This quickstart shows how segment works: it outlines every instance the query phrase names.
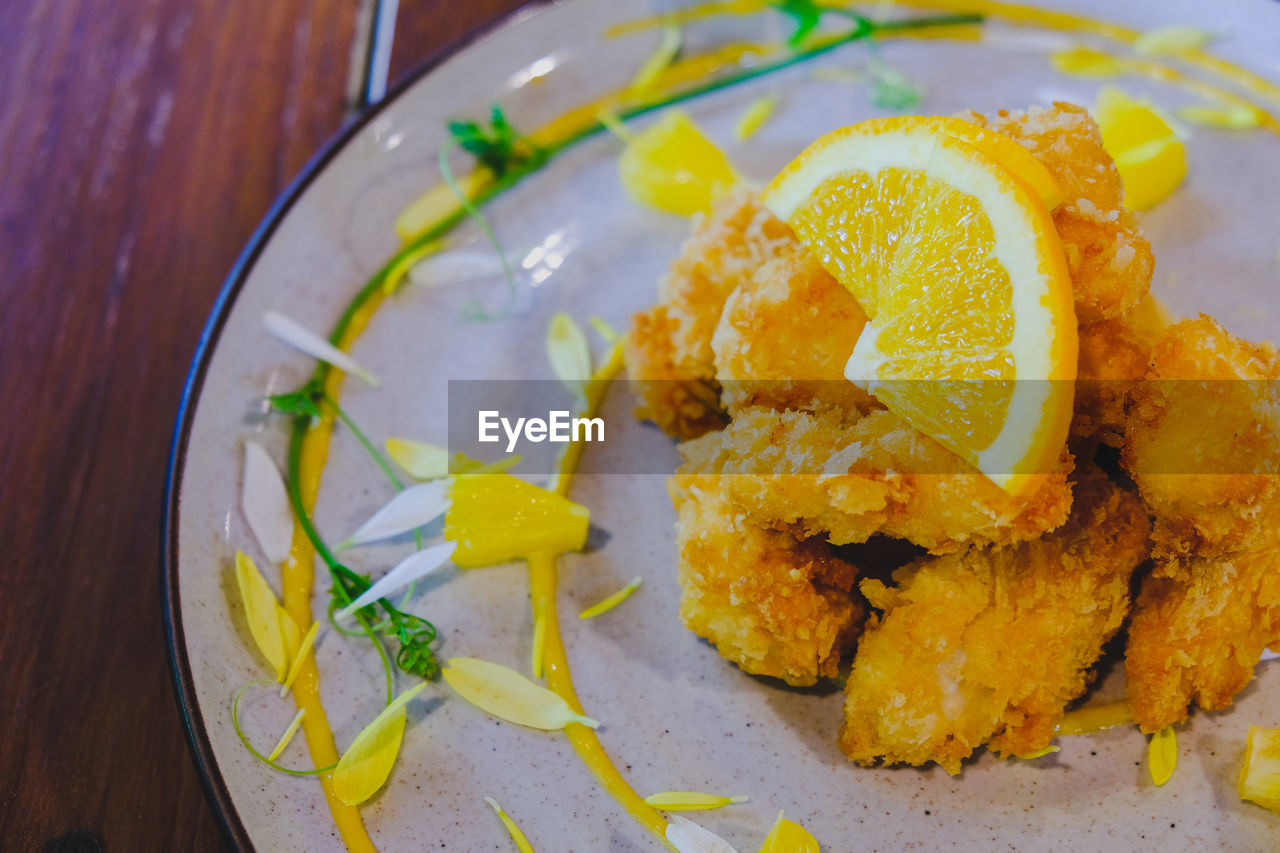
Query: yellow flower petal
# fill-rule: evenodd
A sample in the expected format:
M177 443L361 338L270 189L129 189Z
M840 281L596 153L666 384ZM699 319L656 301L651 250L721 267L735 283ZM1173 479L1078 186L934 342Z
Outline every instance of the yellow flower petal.
M584 395L585 384L592 372L589 348L585 335L579 325L566 312L559 312L552 318L547 330L546 345L548 357L554 372L562 384L576 397Z
M1260 112L1251 106L1233 103L1229 104L1195 105L1182 107L1176 111L1177 117L1191 123L1223 130L1250 130L1259 127L1261 123Z
M648 57L636 74L630 85L631 94L639 94L650 89L661 73L670 66L680 49L682 41L681 28L673 23L668 23L663 28L661 41L655 52Z
M447 450L436 445L407 439L392 437L385 440L384 445L389 457L402 469L415 479L424 480L436 479L449 475L449 456Z
M645 797L644 801L655 808L670 811L710 810L720 808L727 805L747 802L748 796L723 796L699 792L683 791L668 791L653 794Z
M527 838L513 819L508 816L497 801L491 797L485 797L485 800L495 812L507 830L520 853L534 853L533 848Z
M284 630L280 616L283 612L273 592L250 557L241 551L237 551L235 563L237 583L250 632L258 648L274 671L278 681L284 678L289 660Z
M585 545L591 515L588 509L562 496L504 473L474 473L456 476L450 491L451 504L445 516L444 537L458 544L453 556L454 563L461 568L478 568L545 551L557 553L579 550Z
M1174 55L1202 48L1213 39L1213 35L1206 31L1186 25L1173 25L1152 30L1145 33L1136 40L1133 45L1134 52L1139 56L1148 57L1164 55Z
M599 725L596 720L574 712L563 698L557 694L537 684L515 671L503 666L475 658L460 657L450 659L442 673L445 680L462 698L488 713L513 723L544 730L559 730L571 723L579 723L594 729Z
M1060 747L1056 745L1050 745L1038 750L1030 753L1014 756L1022 760L1031 760L1046 756L1060 751Z
M784 818L784 814L780 811L777 819L765 841L759 853L819 853L820 846L814 837L800 825Z
M600 615L614 608L628 598L635 590L639 588L643 581L643 577L637 576L626 586L599 602L582 611L579 615L579 619L589 619Z
M1153 734L1149 742L1148 757L1148 764L1152 779L1156 786L1163 786L1170 778L1176 765L1178 754L1175 731L1170 725Z
M1251 725L1248 731L1244 761L1239 780L1239 794L1242 799L1251 801L1280 814L1280 729L1259 727Z
M304 661L312 648L320 626L319 621L314 621L306 634L298 644L280 691L282 698L287 693L296 679ZM295 624L286 612L285 616L291 624Z
M1062 73L1074 76L1089 77L1108 77L1123 74L1124 68L1118 59L1102 51L1085 47L1077 47L1050 54L1050 61L1054 68Z
M741 116L735 126L734 133L735 138L740 142L746 141L756 134L772 115L781 99L777 93L773 93L761 97L752 102Z
M384 785L393 767L401 745L406 719L405 705L426 687L425 681L399 695L368 725L357 735L339 761L331 776L333 790L338 799L346 805L355 806L367 800Z
M274 761L283 751L287 746L295 734L301 723L306 712L306 708L301 708L297 713L289 725L279 739L267 757L267 761Z

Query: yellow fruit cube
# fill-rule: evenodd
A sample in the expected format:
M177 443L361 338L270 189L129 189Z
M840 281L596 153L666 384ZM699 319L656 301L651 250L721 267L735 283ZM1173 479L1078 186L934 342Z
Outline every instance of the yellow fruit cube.
M1239 780L1239 792L1242 799L1249 800L1280 814L1280 729L1250 726L1247 737L1244 762Z
M625 189L632 200L672 213L685 216L709 209L712 202L736 186L740 179L724 153L710 141L684 111L672 109L664 113L654 124L628 141L619 161L620 176Z

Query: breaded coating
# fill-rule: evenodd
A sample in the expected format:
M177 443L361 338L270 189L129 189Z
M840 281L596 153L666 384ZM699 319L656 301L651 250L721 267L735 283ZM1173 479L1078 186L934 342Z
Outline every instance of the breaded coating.
M970 544L1008 544L1032 539L1063 524L1070 512L1072 456L1065 450L1057 471L1041 475L1041 484L1027 495L1013 498L967 463L887 410L877 410L859 418L831 405L809 411L752 408L741 410L723 432L704 438L709 470L729 474L727 487L731 501L760 524L788 530L800 537L825 536L836 545L865 541L876 533L905 539L934 553L948 553Z
M691 438L721 427L726 419L718 400L719 393L711 341L726 298L770 260L802 251L790 228L766 209L752 192L743 188L718 201L708 217L695 217L691 235L659 285L659 303L633 317L624 352L628 373L640 398L636 417L653 421L672 437Z
M681 448L688 461L667 483L677 513L678 575L682 591L680 615L686 627L715 645L720 653L748 673L776 677L796 686L812 685L820 678L835 677L840 660L854 642L866 612L854 589L856 568L832 554L830 546L817 538L801 542L786 532L769 530L752 522L728 502L725 486L730 478L706 473L701 451L711 436L685 443Z
M1066 526L1037 540L1006 548L974 549L943 557L922 559L894 572L895 587L869 578L860 585L872 606L884 612L869 618L848 683L841 747L852 760L862 764L939 764L952 774L960 772L961 762L983 744L1004 755L1024 755L1048 746L1069 702L1084 693L1104 644L1120 627L1128 609L1130 574L1147 558L1149 523L1139 500L1092 471L1076 487L1076 506Z
M729 296L712 339L716 376L722 386L722 403L732 416L749 405L779 408L812 408L821 403L830 403L851 410L873 406L872 398L844 378L843 369L867 320L856 299L807 253L789 253L767 263Z
M1143 380L1149 369L1153 332L1125 318L1116 318L1083 325L1079 329L1078 377L1071 434L1083 438L1095 438L1114 447L1120 445L1126 422L1125 410L1130 391L1134 384Z
M1104 149L1099 128L1083 106L1057 101L1052 108L1033 107L1025 112L1002 112L989 118L970 112L960 116L1011 137L1032 151L1067 191L1067 200L1052 213L1072 276L1078 318L1085 323L1119 316L1139 302L1148 292L1155 260L1135 214L1123 207L1123 187L1113 160Z
M1280 511L1280 382L1280 354L1270 345L1249 343L1229 333L1212 318L1202 314L1199 319L1181 321L1169 327L1153 347L1151 381L1135 384L1132 390L1123 461L1156 519L1155 542L1162 555L1196 554L1206 556L1245 548Z
M1126 650L1129 704L1143 731L1148 733L1185 720L1192 702L1206 710L1226 709L1251 679L1264 649L1280 646L1280 531L1270 528L1271 545L1251 547L1225 556L1180 558L1162 565L1160 575L1145 578L1135 609Z
M1207 316L1170 325L1153 350L1151 381L1134 386L1122 459L1155 518L1154 539L1157 564L1142 586L1126 649L1129 702L1143 731L1153 731L1184 720L1192 702L1205 709L1225 709L1250 680L1263 648L1280 644L1280 382L1280 356L1273 347L1241 341Z

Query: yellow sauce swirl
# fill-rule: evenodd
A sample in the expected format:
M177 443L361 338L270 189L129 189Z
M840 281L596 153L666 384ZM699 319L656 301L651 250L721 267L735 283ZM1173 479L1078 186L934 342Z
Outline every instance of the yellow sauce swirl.
M320 698L319 677L313 653L309 652L291 689L298 708L306 710L302 725L309 750L316 767L332 766L340 757ZM310 625L313 621L311 601L313 591L315 551L302 526L295 521L290 555L283 567L283 606L298 625ZM298 471L303 504L309 514L313 512L327 458L333 423L332 414L313 422L303 440ZM331 784L331 773L322 773L319 779L336 826L348 849L357 853L371 853L376 850L365 828L358 808L344 804L336 797ZM370 298L356 313L339 343L340 348L348 349L359 336L382 301L382 294ZM334 400L338 399L344 374L335 368L326 376L325 391Z

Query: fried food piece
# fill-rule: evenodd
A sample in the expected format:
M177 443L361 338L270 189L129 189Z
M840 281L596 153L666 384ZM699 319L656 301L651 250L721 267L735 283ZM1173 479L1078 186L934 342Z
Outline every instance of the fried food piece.
M798 537L826 536L834 545L862 542L878 533L907 540L934 553L948 553L969 544L1007 544L1032 539L1063 524L1070 512L1072 456L1065 449L1057 470L1041 475L1043 482L1028 494L1013 498L960 458L885 409L873 411L865 416L851 415L833 405L811 411L780 411L759 407L740 410L725 431L705 438L701 449L710 471L727 474L729 500L760 524L790 531Z
M1144 733L1184 721L1193 702L1205 710L1225 709L1250 681L1263 650L1280 645L1280 534L1270 531L1271 544L1213 558L1184 557L1162 564L1159 574L1144 579L1129 632L1126 656L1129 704Z
M960 117L1004 134L1030 149L1066 190L1067 200L1053 212L1072 278L1078 318L1085 323L1119 316L1135 305L1148 293L1155 260L1135 214L1123 207L1123 187L1113 160L1104 148L1098 127L1084 107L1057 101L1052 108L1033 107L1025 112L1002 111L990 118L971 112Z
M1198 320L1185 320L1168 327L1153 349L1151 380L1133 386L1122 460L1156 519L1155 542L1161 556L1196 554L1203 557L1247 548L1280 514L1280 380L1280 354L1269 344L1253 344L1230 334L1212 318L1202 314Z
M1157 565L1142 587L1125 651L1129 702L1143 731L1153 731L1184 720L1192 702L1205 709L1225 709L1250 680L1263 648L1280 643L1280 384L1280 355L1270 346L1249 343L1227 332L1212 318L1203 316L1171 325L1153 348L1152 381L1134 386L1122 459L1154 516Z
M1069 702L1083 693L1092 677L1090 670L1108 639L1119 629L1128 609L1130 576L1147 557L1149 521L1138 499L1091 470L1076 487L1076 506L1066 526L1037 540L1006 548L976 549L942 557L922 559L895 572L893 588L871 578L860 584L871 605L884 613L869 617L848 684L840 746L851 759L861 764L937 762L953 775L961 771L961 762L983 743L1004 756L1027 754L1048 746Z
M732 416L751 405L778 408L812 408L821 403L831 403L849 410L873 407L872 397L845 379L842 371L867 319L855 298L806 252L788 253L765 264L729 296L712 339L716 376L722 387L722 403Z
M1115 318L1081 326L1079 330L1078 378L1071 435L1084 438L1094 438L1113 446L1119 446L1126 422L1125 409L1132 385L1143 380L1149 369L1153 332L1125 318Z
M800 542L786 532L766 529L750 521L727 501L725 486L730 478L707 473L702 452L713 435L681 445L687 463L667 483L677 514L682 621L690 630L714 644L722 656L736 663L745 672L779 678L798 686L814 684L819 678L835 677L840 660L854 642L866 612L854 589L856 568L832 554L830 546L817 538Z
M659 303L633 317L624 352L628 372L640 400L636 417L651 420L674 437L691 438L721 427L727 418L721 408L711 340L727 297L769 260L802 251L790 228L766 209L751 192L743 188L718 201L708 217L695 217L693 231L675 262L659 284Z

